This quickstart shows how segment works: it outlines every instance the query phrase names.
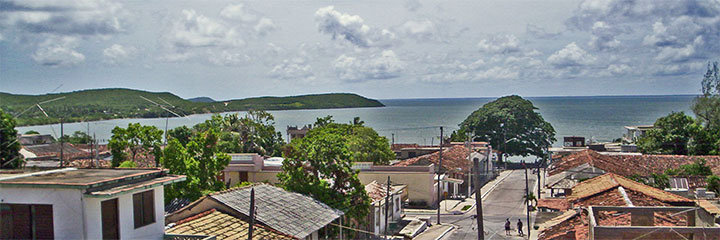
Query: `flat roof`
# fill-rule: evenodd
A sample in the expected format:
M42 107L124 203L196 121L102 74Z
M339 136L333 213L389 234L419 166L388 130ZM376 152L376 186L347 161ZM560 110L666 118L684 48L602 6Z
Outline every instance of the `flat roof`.
M7 185L47 185L52 186L86 188L97 186L103 184L139 178L146 176L163 172L163 169L85 169L65 168L46 171L41 171L23 174L13 174L7 177L0 178L0 186Z

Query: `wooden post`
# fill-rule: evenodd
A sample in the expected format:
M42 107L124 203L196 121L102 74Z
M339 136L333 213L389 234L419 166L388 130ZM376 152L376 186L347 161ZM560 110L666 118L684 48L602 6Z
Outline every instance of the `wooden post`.
M254 192L254 188L251 188L250 197L250 202L249 217L250 217L248 233L248 240L252 240L253 236L254 225L255 211L255 205Z

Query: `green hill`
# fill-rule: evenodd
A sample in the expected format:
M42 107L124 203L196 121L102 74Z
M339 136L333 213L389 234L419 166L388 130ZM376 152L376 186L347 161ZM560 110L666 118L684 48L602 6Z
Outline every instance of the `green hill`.
M169 113L142 98L143 97L162 105L173 106L168 108L181 115L235 111L243 111L251 109L266 110L347 108L362 107L381 107L385 105L376 100L366 98L355 94L339 93L309 95L285 97L264 97L212 102L195 102L183 99L169 92L151 92L128 89L94 89L64 93L37 95L24 95L5 93L0 92L0 108L14 116L30 108L17 119L19 126L59 123L62 116L65 122L72 122L124 118L147 118L166 117ZM37 103L60 97L66 97L63 99L46 103L40 105L50 117L46 117L37 107L32 107Z

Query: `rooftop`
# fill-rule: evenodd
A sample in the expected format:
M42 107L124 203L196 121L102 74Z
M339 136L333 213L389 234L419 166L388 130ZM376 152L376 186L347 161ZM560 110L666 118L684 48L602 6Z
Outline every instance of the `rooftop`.
M18 171L11 174L4 174L0 175L0 187L8 186L21 187L48 188L71 188L86 189L86 196L95 197L100 197L113 196L119 193L182 181L185 179L185 176L167 174L167 170L159 169L91 169L64 168L43 171L27 170Z
M590 197L603 192L620 187L622 187L627 190L633 191L660 201L670 203L692 203L692 200L655 188L639 183L618 175L611 173L606 173L606 174L581 182L574 187L573 187L571 195L566 198L570 201L574 201Z
M266 184L255 184L253 185L231 189L209 195L208 197L214 199L223 204L247 216L249 215L250 197L250 190L255 189L255 202L257 210L256 215L257 220L266 225L285 234L298 238L303 238L318 230L345 214L341 211L330 207L308 196L293 192L289 192L277 187Z
M250 224L242 219L221 212L214 209L192 216L177 222L175 225L165 231L168 234L193 235L203 235L214 236L218 239L247 239ZM296 239L255 223L253 233L253 239Z
M446 171L460 173L468 172L472 166L472 162L468 160L468 148L461 145L455 145L443 150L442 168ZM393 165L395 166L404 166L421 165L438 164L439 160L439 151L433 153L420 156L403 160ZM474 152L473 153L474 157L484 159L484 155Z
M365 184L365 189L369 197L375 202L381 203L385 198L387 194L388 189L387 184L381 184L374 180L366 185ZM398 185L394 186L390 186L390 194L396 194L401 193L404 188L405 190L405 185Z

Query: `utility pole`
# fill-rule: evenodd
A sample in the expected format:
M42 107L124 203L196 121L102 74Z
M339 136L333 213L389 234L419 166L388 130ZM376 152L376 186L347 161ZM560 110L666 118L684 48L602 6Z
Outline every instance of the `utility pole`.
M388 226L389 206L390 202L390 176L388 176L387 183L386 195L385 204L385 227L384 234L387 238Z
M467 182L468 186L467 191L467 195L465 195L469 198L470 197L472 193L471 189L472 185L472 169L468 169L468 180ZM472 143L471 140L470 133L469 131L467 135L468 139L467 141L468 153L468 162L471 162ZM476 177L478 176L480 175L476 175ZM478 186L476 185L475 185L476 187Z
M164 134L165 132L164 136L165 134L164 144L167 145L168 141L167 143L168 135L168 127L169 113L166 117L165 131Z
M248 236L248 240L252 240L253 238L254 223L255 217L255 203L254 192L254 188L251 188L250 195L250 203L249 216L250 220L249 223Z
M542 161L539 161L537 164L537 179L538 193L536 197L538 199L540 199L541 193L541 186L540 182L541 178L540 170L541 170Z
M529 203L530 203L529 198L529 185L528 176L527 167L524 160L523 159L522 164L525 170L526 194L526 199L525 197L526 202L525 206L526 210L527 220L526 224L527 226L527 235L530 236L530 215L529 210L530 212Z
M393 133L391 133L392 138L390 139L392 139L391 142L391 146L395 144L395 134Z
M60 122L61 131L60 138L60 167L63 167L64 151L64 142L63 138L64 134L63 124L63 120L61 117Z
M437 220L437 224L440 224L440 212L442 196L441 187L441 178L442 158L442 151L443 153L442 144L443 132L443 128L441 125L440 130L440 136L439 157L439 161L436 173L437 177L437 191L438 199Z
M478 240L482 240L486 238L484 238L484 232L482 206L482 199L480 183L480 172L479 159L475 157L473 160L475 175L474 183L476 187L475 195L476 201L476 218L478 229Z

